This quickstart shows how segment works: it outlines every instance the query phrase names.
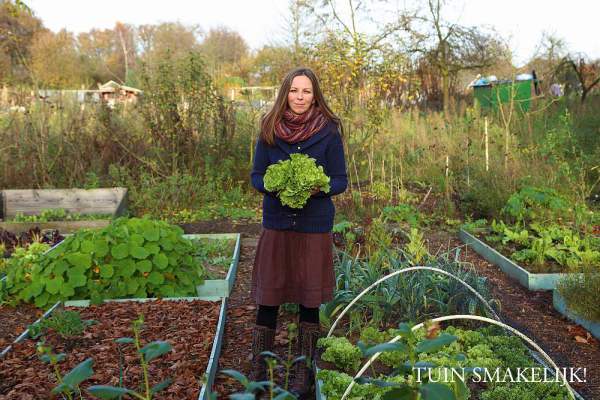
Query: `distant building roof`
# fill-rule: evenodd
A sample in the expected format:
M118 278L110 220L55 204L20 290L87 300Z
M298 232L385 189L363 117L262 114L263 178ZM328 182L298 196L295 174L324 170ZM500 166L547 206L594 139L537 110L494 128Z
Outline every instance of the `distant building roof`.
M101 85L99 83L99 91L104 92L114 92L117 90L123 90L136 93L137 94L142 93L142 90L135 88L119 84L119 83L115 82L111 80Z

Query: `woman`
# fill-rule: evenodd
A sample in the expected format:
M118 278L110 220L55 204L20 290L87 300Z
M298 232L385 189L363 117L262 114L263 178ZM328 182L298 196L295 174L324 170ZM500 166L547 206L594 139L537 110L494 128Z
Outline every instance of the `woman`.
M256 322L253 332L253 367L251 378L255 381L267 380L264 360L257 356L263 351L272 351L279 305L286 303L298 303L300 308L298 346L296 353L312 359L320 332L319 317L319 305L332 300L335 283L333 264L333 250L332 229L335 211L331 196L339 194L346 190L347 178L340 119L333 113L326 103L314 73L309 68L300 68L289 72L283 81L273 108L262 118L260 137L257 143L251 179L253 186L263 194L263 227L257 247L252 278L252 295L258 306ZM314 187L306 204L301 210L282 205L276 193L265 191L263 179L267 166L289 158L292 153L303 153L315 159L330 178L330 191L326 193ZM305 362L294 366L290 391L302 398L310 390L313 381L312 370Z

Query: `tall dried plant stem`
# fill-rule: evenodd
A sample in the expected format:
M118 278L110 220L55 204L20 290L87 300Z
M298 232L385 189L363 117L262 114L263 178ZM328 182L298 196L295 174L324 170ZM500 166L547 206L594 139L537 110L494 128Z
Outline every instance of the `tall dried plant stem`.
M360 179L358 173L354 156L352 156L352 161L354 169L357 182L357 184L361 201L361 207L363 204L361 187L360 186Z

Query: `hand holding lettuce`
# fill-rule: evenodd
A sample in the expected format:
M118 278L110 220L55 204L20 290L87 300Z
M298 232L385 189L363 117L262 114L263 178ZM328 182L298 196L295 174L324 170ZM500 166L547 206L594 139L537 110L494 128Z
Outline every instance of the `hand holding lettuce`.
M264 186L267 191L277 192L282 204L294 208L302 208L310 197L312 189L316 187L327 193L330 191L330 178L325 174L322 166L317 166L315 160L304 154L298 153L290 154L290 159L273 164L268 167L264 177Z

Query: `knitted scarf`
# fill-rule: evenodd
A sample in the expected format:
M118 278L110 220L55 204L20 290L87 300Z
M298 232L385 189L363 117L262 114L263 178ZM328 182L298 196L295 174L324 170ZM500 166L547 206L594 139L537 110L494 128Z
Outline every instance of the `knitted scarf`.
M328 120L319 107L311 106L307 111L302 114L295 114L289 108L284 112L281 119L275 124L275 135L288 143L293 144L305 140L309 138L321 129L327 124Z

